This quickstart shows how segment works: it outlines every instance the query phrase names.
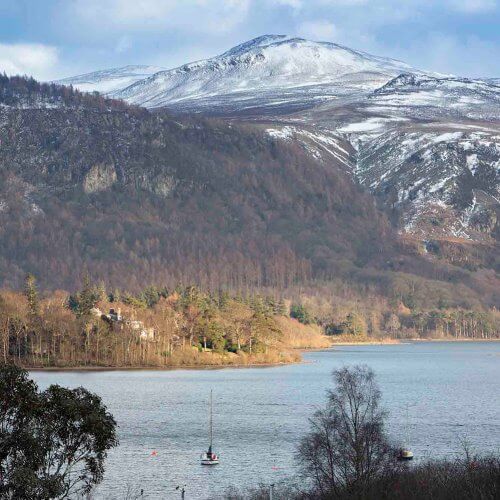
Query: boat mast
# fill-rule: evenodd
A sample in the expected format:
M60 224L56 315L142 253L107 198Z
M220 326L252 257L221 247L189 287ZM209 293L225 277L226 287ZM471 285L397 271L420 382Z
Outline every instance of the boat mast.
M406 441L405 446L408 450L409 446L409 406L407 403L406 408L406 431Z
M211 453L213 441L213 391L211 388L210 395L210 417L209 421L210 433L210 443L209 450Z

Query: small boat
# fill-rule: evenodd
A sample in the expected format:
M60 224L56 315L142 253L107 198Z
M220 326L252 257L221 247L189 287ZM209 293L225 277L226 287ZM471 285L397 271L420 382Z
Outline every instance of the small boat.
M407 461L412 460L414 456L412 451L408 449L404 448L402 448L399 452L398 456L398 460L403 461Z
M201 465L215 465L219 464L219 459L218 455L213 452L213 392L211 389L210 394L210 399L209 434L209 438L210 442L209 446L208 451L201 455Z
M409 424L408 426L409 418L409 413L408 406L407 404L406 411L406 441L404 447L401 448L398 453L398 460L403 461L409 461L413 459L414 457L413 453L409 448Z

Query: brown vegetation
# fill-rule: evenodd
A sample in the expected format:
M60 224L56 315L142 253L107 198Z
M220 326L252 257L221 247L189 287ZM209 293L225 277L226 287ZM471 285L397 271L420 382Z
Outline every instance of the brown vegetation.
M251 365L297 362L301 357L298 353L290 352L290 348L307 344L304 330L294 339L293 320L281 318L276 309L282 305L255 295L247 298L232 297L222 292L214 295L202 292L194 287L180 288L171 292L150 287L138 296L114 293L106 294L103 289L87 283L81 292L71 296L64 292L58 291L39 299L33 277L28 277L24 294L7 291L0 292L0 355L3 362L11 362L30 367L140 367ZM311 345L321 337L316 327L307 329L312 335Z
M0 360L31 367L144 367L251 365L295 362L301 358L296 349L326 348L336 343L394 342L398 339L448 338L481 340L500 338L500 316L499 311L478 311L458 309L423 310L410 308L375 295L362 300L348 288L343 292L337 288L287 289L291 301L275 298L276 292L266 295L203 291L193 286L170 289L151 286L136 294L116 290L107 292L103 284L93 286L87 278L82 290L72 295L64 291L46 292L39 296L34 277L27 275L24 293L5 290L0 291Z
M283 341L287 346L298 349L318 349L331 347L332 339L324 334L323 330L320 326L315 324L309 325L302 324L295 319L284 316L277 316L275 319L278 326L283 334Z
M321 325L334 343L381 342L389 342L393 339L460 339L483 340L500 338L500 312L494 308L487 308L476 305L472 307L449 302L445 300L434 300L433 290L412 277L400 282L389 297L382 296L375 287L362 287L340 281L307 287L295 287L284 291L293 303L300 303L317 324Z

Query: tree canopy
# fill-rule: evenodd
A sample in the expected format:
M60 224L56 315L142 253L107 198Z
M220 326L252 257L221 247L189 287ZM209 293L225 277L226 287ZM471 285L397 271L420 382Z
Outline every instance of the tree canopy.
M88 494L103 478L104 465L108 450L118 444L115 421L98 396L82 388L68 389L53 385L43 391L39 391L37 385L29 379L27 371L13 365L1 365L0 370L0 497L16 499L42 499L65 498Z
M376 382L374 372L364 364L351 367L345 367L333 372L335 387L328 392L328 398L326 406L316 412L310 420L310 431L302 440L299 450L299 458L303 471L307 477L313 478L314 487L322 497L327 493L336 493L345 488L353 491L361 489L386 469L394 470L396 466L396 453L390 444L384 429L384 421L386 414L380 406L381 393Z

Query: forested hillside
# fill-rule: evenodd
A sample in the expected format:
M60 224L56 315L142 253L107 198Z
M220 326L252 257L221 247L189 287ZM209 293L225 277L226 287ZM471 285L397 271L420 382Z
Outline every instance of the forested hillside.
M2 276L6 283L19 284L27 271L33 271L43 283L55 287L72 287L86 269L116 286L161 282L197 281L213 287L225 284L233 286L285 285L314 276L328 277L343 260L362 265L392 250L395 243L384 215L375 208L372 200L332 165L315 164L300 148L284 145L255 130L206 120L174 119L165 113L152 114L136 108L116 109L116 103L96 96L90 105L77 93L53 86L34 100L33 82L27 81L30 97L17 93L24 106L13 107L9 98L1 109L0 164L2 179ZM28 103L42 103L35 108Z
M493 271L450 266L446 261L427 256L415 245L402 245L386 214L377 208L372 196L355 184L334 161L318 161L297 143L280 141L254 127L199 118L172 116L162 111L153 112L54 85L41 85L30 79L2 77L0 87L0 279L3 286L19 288L27 272L35 273L42 287L75 290L86 273L112 287L137 290L152 283L173 288L177 283L196 283L206 289L246 290L264 287L280 289L334 279L347 285L358 298L369 295L396 296L403 281L410 291L415 280L446 306L476 307L498 304L498 281Z

